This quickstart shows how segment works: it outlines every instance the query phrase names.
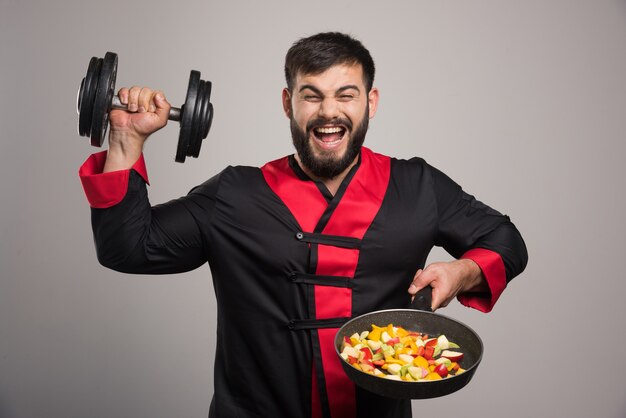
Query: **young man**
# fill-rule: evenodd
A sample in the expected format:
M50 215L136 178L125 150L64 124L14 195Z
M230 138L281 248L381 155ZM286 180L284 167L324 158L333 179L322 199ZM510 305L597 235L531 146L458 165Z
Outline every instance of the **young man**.
M525 268L527 255L523 240L509 218L475 200L449 178L420 159L401 160L377 154L362 146L370 120L376 113L379 92L373 85L375 63L359 41L340 33L322 33L297 41L286 55L285 69L287 85L282 94L283 109L289 120L296 153L268 163L262 167L229 167L182 198L151 208L147 198L147 176L141 151L148 136L166 124L169 106L162 93L146 88L121 89L119 95L131 112L112 110L109 151L90 156L79 172L91 207L98 259L103 265L122 272L163 274L188 271L209 262L218 303L218 333L215 367L215 390L209 417L411 417L410 401L381 398L355 387L343 372L332 344L337 329L350 318L374 310L407 307L411 295L427 285L432 287L433 309L445 306L456 297L464 304L487 312L491 309L508 282ZM423 266L433 245L443 246L457 260Z

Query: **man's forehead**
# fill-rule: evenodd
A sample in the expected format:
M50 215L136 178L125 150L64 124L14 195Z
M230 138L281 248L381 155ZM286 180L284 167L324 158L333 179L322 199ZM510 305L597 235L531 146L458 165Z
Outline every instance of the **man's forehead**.
M347 85L356 85L360 90L365 90L363 75L363 69L360 63L355 64L336 64L321 72L317 73L306 73L300 72L295 76L294 90L298 91L303 87L308 85L317 87L319 89L323 88L328 89L337 89Z

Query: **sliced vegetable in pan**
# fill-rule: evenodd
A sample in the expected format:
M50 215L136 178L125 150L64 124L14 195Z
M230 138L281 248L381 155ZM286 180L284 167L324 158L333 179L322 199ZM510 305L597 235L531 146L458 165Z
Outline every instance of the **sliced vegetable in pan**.
M375 376L389 379L413 382L439 380L460 374L466 371L458 364L463 358L463 353L455 350L461 348L456 344L448 340L444 334L435 337L415 331L410 331L392 324L382 327L372 324L371 330L344 337L342 344L340 356L347 362L357 369Z

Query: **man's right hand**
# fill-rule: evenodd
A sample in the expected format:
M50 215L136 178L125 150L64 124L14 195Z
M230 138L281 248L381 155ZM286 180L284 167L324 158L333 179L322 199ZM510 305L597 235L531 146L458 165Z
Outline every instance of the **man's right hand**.
M143 150L143 145L149 136L163 127L167 124L170 107L162 92L145 87L120 88L118 95L122 104L128 105L128 111L111 109L110 116L109 148L104 168L104 172L129 169L139 158Z

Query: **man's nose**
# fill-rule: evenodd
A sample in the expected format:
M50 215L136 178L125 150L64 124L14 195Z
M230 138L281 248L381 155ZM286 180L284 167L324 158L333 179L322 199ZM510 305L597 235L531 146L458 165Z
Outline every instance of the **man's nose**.
M337 118L340 114L339 105L335 99L329 97L323 99L320 104L318 115L322 118L330 120Z

